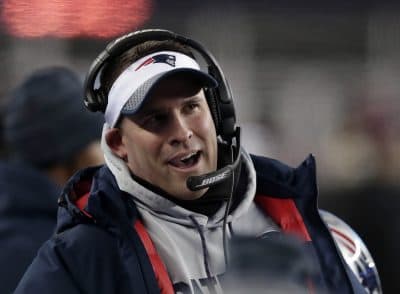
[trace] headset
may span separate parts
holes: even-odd
[[[218,83],[218,87],[205,89],[205,94],[215,125],[217,133],[225,142],[232,146],[232,140],[236,139],[236,150],[232,164],[214,172],[199,176],[189,177],[187,181],[188,188],[192,190],[199,190],[221,182],[229,177],[238,164],[240,156],[240,129],[236,124],[236,118],[231,89],[224,75],[220,66],[212,54],[198,42],[175,33],[171,31],[159,29],[147,29],[129,33],[111,41],[92,63],[86,76],[84,87],[84,102],[86,107],[91,111],[99,111],[104,113],[107,105],[108,95],[101,84],[96,88],[96,82],[100,80],[99,77],[100,73],[105,66],[115,58],[131,48],[148,41],[164,41],[171,40],[186,46],[199,54],[203,59],[207,67],[208,72]]]

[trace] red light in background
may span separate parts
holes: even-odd
[[[19,37],[40,37],[49,36],[65,38],[80,37],[88,37],[107,38],[116,36],[138,27],[143,24],[151,17],[153,5],[151,0],[3,0],[3,8],[1,13],[1,17],[7,29],[10,34]]]

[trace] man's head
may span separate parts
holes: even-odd
[[[217,86],[207,88],[207,93],[206,97],[216,126],[217,134],[222,140],[231,146],[236,145],[236,150],[240,150],[240,128],[237,128],[235,110],[232,95],[229,84],[220,66],[214,56],[201,44],[194,40],[167,30],[159,29],[148,29],[132,32],[124,35],[110,42],[107,46],[95,59],[92,63],[85,79],[84,92],[84,102],[87,108],[91,111],[100,111],[104,113],[109,104],[108,101],[110,96],[108,92],[116,78],[129,65],[125,64],[127,60],[137,60],[132,56],[136,55],[142,57],[144,53],[150,53],[162,50],[168,50],[180,52],[192,56],[191,52],[187,53],[188,49],[195,53],[196,57],[200,57],[205,72],[215,80]],[[188,185],[193,189],[199,189],[205,186],[205,182],[215,183],[214,179],[225,180],[230,172],[239,161],[238,151],[235,157],[234,166],[227,166],[224,170],[218,171],[218,175],[207,175],[207,181],[203,181],[204,177],[200,178],[190,178]],[[151,42],[159,44],[162,43],[164,48],[157,48]],[[120,105],[114,106],[110,109],[119,109]],[[146,48],[145,44],[148,44],[152,48]],[[134,82],[133,76],[128,77]],[[110,121],[106,114],[106,120]],[[135,50],[140,47],[144,49]],[[171,61],[169,59],[160,59],[165,60]],[[156,59],[154,63],[158,62]]]
[[[205,174],[217,170],[217,136],[214,123],[203,89],[205,87],[214,87],[218,85],[212,77],[201,71],[188,48],[172,41],[150,41],[137,46],[127,51],[104,68],[101,77],[102,83],[108,96],[108,104],[105,113],[106,121],[111,128],[106,135],[106,142],[114,153],[124,160],[133,174],[179,199],[195,199],[200,197],[205,193],[206,189],[194,192],[189,190],[186,185],[186,181],[189,176]]]
[[[46,171],[59,174],[63,173],[67,177],[83,166],[98,164],[103,162],[102,154],[98,151],[103,117],[87,112],[81,100],[82,92],[82,81],[75,73],[65,67],[50,67],[35,71],[11,92],[5,114],[4,131],[6,145],[10,155],[13,159]]]

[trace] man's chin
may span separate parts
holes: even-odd
[[[167,187],[171,183],[175,183],[175,185],[174,185],[167,190],[168,194],[173,197],[177,199],[186,200],[193,200],[201,198],[201,197],[207,192],[208,188],[196,191],[191,191],[187,186],[187,179],[191,176],[199,176],[204,174],[207,172],[200,171],[202,172],[198,172],[191,174],[185,174],[187,175],[179,174],[180,175],[175,174],[174,177],[171,177],[168,183],[164,183]]]
[[[208,188],[196,191],[193,191],[189,190],[186,186],[183,188],[179,190],[181,191],[174,191],[174,193],[170,196],[172,196],[177,199],[184,200],[195,200],[200,198],[205,194],[208,189]]]

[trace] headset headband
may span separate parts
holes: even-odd
[[[236,121],[232,95],[229,85],[218,63],[211,53],[199,43],[193,40],[167,30],[155,29],[149,29],[134,32],[127,34],[116,39],[109,43],[103,52],[101,52],[91,65],[85,80],[84,89],[84,102],[86,107],[91,111],[99,111],[104,112],[107,105],[107,93],[105,93],[101,86],[96,89],[95,84],[99,74],[109,60],[120,55],[131,48],[147,41],[161,41],[172,40],[187,46],[199,53],[206,63],[209,74],[215,78],[219,85],[216,89],[211,89],[205,96],[213,96],[208,98],[208,100],[213,100],[216,105],[209,105],[212,112],[214,112],[214,118],[218,134],[226,141],[230,141],[235,135],[235,127]]]

